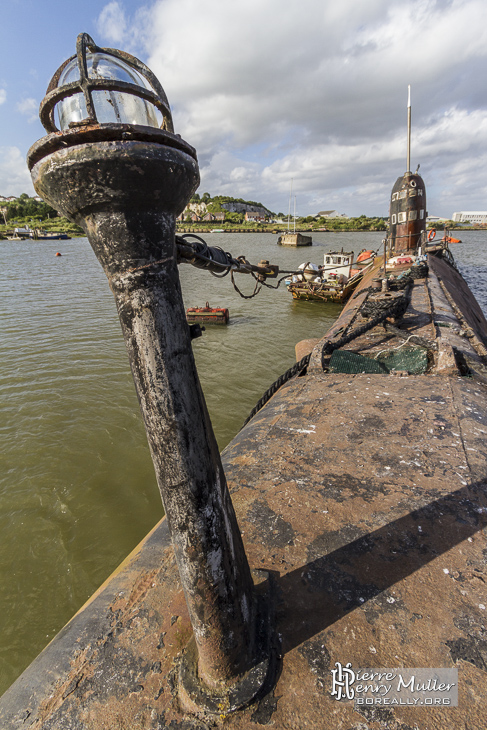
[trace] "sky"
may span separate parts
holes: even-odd
[[[197,149],[201,178],[199,193],[228,195],[260,202],[273,211],[287,213],[292,189],[298,215],[314,215],[323,210],[337,210],[350,216],[388,214],[389,195],[396,178],[406,172],[407,86],[411,85],[412,113],[411,170],[418,166],[426,184],[429,215],[448,217],[460,210],[487,211],[487,5],[485,0],[207,0],[83,0],[5,0],[1,13],[2,39],[0,46],[0,195],[35,194],[25,160],[29,147],[46,133],[38,119],[38,108],[52,75],[66,58],[75,53],[76,36],[87,31],[99,46],[123,49],[143,60],[161,81],[171,105],[176,132]]]

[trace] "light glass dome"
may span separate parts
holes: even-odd
[[[94,108],[98,123],[112,123],[142,125],[159,128],[162,121],[162,113],[149,102],[132,94],[113,90],[92,90],[92,96]],[[143,88],[152,89],[145,78],[122,60],[101,52],[87,52],[86,57],[88,75],[89,79],[110,79],[135,84]],[[60,130],[64,130],[88,117],[85,99],[82,93],[78,93],[59,101],[56,107]],[[80,75],[77,61],[75,57],[64,69],[59,78],[58,85],[62,86],[80,80]]]

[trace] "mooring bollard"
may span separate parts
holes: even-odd
[[[40,110],[41,120],[49,134],[30,148],[28,160],[37,194],[83,228],[108,278],[118,311],[194,633],[194,643],[186,649],[179,675],[183,702],[213,711],[230,710],[246,704],[258,692],[269,673],[269,632],[264,611],[259,603],[228,490],[218,448],[199,383],[182,299],[176,259],[175,220],[200,182],[195,150],[173,132],[171,114],[165,93],[151,71],[137,59],[123,52],[98,48],[86,33],[78,37],[76,55],[66,61],[54,76]],[[58,114],[61,130],[56,127],[54,113]]]

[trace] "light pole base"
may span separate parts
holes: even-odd
[[[226,684],[222,682],[218,687],[209,687],[199,675],[198,668],[198,653],[194,636],[190,640],[180,660],[178,676],[178,693],[181,704],[185,710],[198,715],[207,714],[224,716],[249,705],[258,698],[263,696],[272,689],[277,672],[278,662],[280,654],[277,641],[272,628],[274,624],[273,618],[274,608],[272,585],[272,577],[267,571],[257,570],[251,572],[256,584],[257,601],[256,640],[257,656],[254,666],[234,682]]]

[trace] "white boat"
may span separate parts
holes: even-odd
[[[346,283],[351,276],[351,269],[354,258],[354,252],[344,252],[342,248],[341,251],[333,251],[329,252],[324,255],[324,264],[321,270],[321,277],[323,281],[330,281],[340,283]]]
[[[8,237],[8,240],[12,240],[16,241],[29,239],[32,232],[29,226],[24,227],[18,227],[14,229],[13,236]]]
[[[12,241],[25,241],[28,237],[17,235],[19,234],[14,233],[13,235],[9,236],[7,236],[7,240]]]
[[[369,250],[362,250],[354,264],[354,252],[346,252],[342,251],[332,251],[325,253],[323,266],[317,266],[310,262],[304,263],[299,267],[300,273],[293,276],[291,280],[286,281],[287,286],[294,299],[300,299],[327,302],[345,302],[362,278],[364,272],[373,263],[374,252]]]

